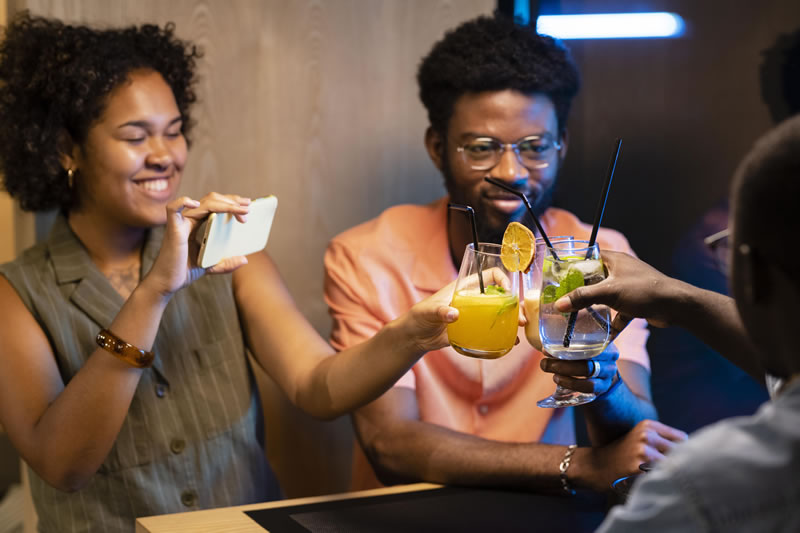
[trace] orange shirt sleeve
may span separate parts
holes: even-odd
[[[324,283],[324,298],[328,306],[332,321],[330,344],[338,351],[357,344],[371,338],[387,323],[387,319],[381,316],[373,310],[377,299],[377,291],[368,272],[361,268],[355,252],[348,248],[344,243],[334,240],[329,244],[324,257],[325,274]],[[394,385],[415,388],[414,372],[410,370]]]

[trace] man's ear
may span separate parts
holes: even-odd
[[[442,171],[445,145],[445,141],[439,133],[434,128],[429,126],[426,130],[425,135],[425,145],[429,156],[436,167],[440,171]]]
[[[57,146],[60,164],[65,171],[70,169],[77,170],[78,166],[77,156],[78,154],[78,145],[73,140],[66,130],[61,130],[58,135]]]
[[[749,244],[741,243],[736,251],[740,273],[738,281],[743,284],[743,295],[746,303],[752,305],[763,304],[764,299],[769,293],[769,283],[768,274],[765,270],[765,265],[759,261],[755,250]]]

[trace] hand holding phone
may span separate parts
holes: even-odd
[[[240,223],[232,214],[224,213],[211,213],[205,223],[205,228],[199,228],[197,236],[200,246],[197,262],[202,268],[208,268],[218,263],[225,258],[250,254],[262,250],[266,245],[268,239],[277,205],[277,199],[274,195],[257,199],[251,203],[246,222]]]

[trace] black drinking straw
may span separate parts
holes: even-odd
[[[468,213],[470,220],[473,238],[475,258],[478,265],[478,279],[481,293],[484,294],[485,290],[483,281],[482,262],[479,254],[478,245],[478,237],[474,211],[472,207],[458,204],[449,203],[448,208],[462,211]]]
[[[615,142],[615,146],[610,160],[608,169],[601,194],[596,211],[587,251],[585,259],[589,259],[591,255],[591,249],[595,243],[597,234],[603,215],[609,191],[622,143],[621,139],[617,138]],[[569,347],[574,330],[575,324],[577,317],[577,312],[573,311],[570,315],[563,341],[563,347]]]
[[[522,199],[523,202],[530,216],[533,220],[548,249],[549,249],[555,260],[559,259],[538,219],[535,215],[529,202],[525,194],[507,185],[498,179],[489,177],[483,178],[488,182],[513,194]]]

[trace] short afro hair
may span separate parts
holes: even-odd
[[[774,122],[779,122],[793,115],[800,113],[800,27],[791,33],[782,35],[768,48],[762,52],[762,63],[760,69],[760,79],[762,98],[767,105]]]
[[[533,28],[519,25],[505,15],[497,14],[492,17],[482,16],[464,23],[445,35],[422,61],[417,74],[420,98],[427,111],[430,123],[434,130],[445,136],[456,101],[462,94],[486,91],[515,90],[527,95],[544,94],[550,98],[555,107],[560,135],[564,134],[571,103],[580,86],[579,72],[567,48],[559,41],[549,36],[537,34]]]
[[[793,242],[800,233],[800,219],[796,215],[797,203],[800,198],[800,114],[785,120],[759,139],[738,167],[732,183],[734,230],[743,241],[760,250],[759,260],[782,266],[790,276],[796,277],[800,260],[800,248]]]
[[[0,43],[0,168],[7,192],[18,200],[22,209],[32,211],[59,208],[66,211],[76,204],[76,195],[70,188],[59,160],[59,150],[65,132],[75,143],[82,144],[86,140],[90,126],[103,114],[109,93],[128,80],[131,72],[143,69],[158,72],[171,88],[183,120],[182,133],[187,136],[191,128],[190,107],[195,101],[195,60],[201,56],[195,46],[175,38],[173,23],[161,28],[152,24],[111,29],[96,29],[81,25],[71,25],[23,12],[10,22]]]

